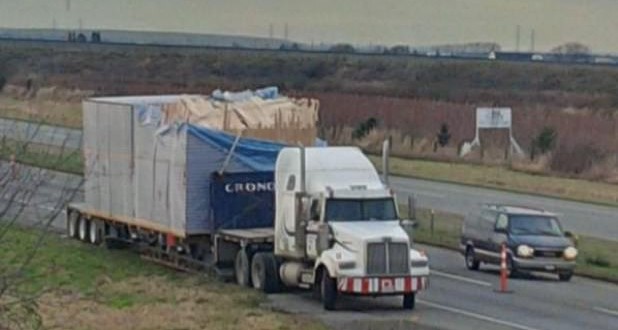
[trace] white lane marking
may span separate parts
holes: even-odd
[[[417,300],[418,303],[434,308],[453,313],[463,315],[468,317],[501,325],[509,327],[516,329],[525,330],[539,330],[541,329],[529,327],[524,325],[512,322],[502,320],[488,316],[467,311],[451,307],[445,306],[427,301],[423,300]]]
[[[478,285],[487,287],[491,287],[492,283],[484,281],[474,279],[466,277],[448,273],[439,271],[434,269],[431,269],[431,274],[447,278],[464,282]]]
[[[615,317],[618,317],[618,311],[615,311],[607,309],[600,307],[593,307],[594,310],[600,312],[611,315]]]

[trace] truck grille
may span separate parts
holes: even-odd
[[[409,273],[409,251],[407,243],[400,243],[382,242],[380,243],[369,243],[367,247],[367,274],[370,275],[397,274],[397,275]]]

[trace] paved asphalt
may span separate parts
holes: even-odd
[[[511,292],[506,294],[496,292],[499,280],[497,268],[483,267],[477,272],[469,271],[464,267],[463,258],[458,253],[424,246],[419,246],[427,251],[430,258],[432,273],[429,289],[418,296],[416,309],[411,312],[400,310],[401,297],[367,298],[347,297],[342,300],[336,312],[324,312],[319,302],[312,299],[310,294],[288,293],[270,296],[273,307],[286,311],[317,317],[330,326],[339,329],[450,329],[454,330],[507,329],[534,330],[618,329],[618,286],[576,277],[565,283],[545,274],[536,274],[508,281]]]
[[[568,283],[559,282],[554,277],[538,274],[509,281],[513,293],[503,294],[495,292],[499,280],[496,268],[483,267],[478,273],[465,269],[462,256],[454,252],[425,246],[417,247],[426,250],[430,258],[432,273],[429,290],[419,294],[417,307],[413,312],[400,310],[401,299],[397,297],[369,298],[343,297],[336,312],[326,312],[322,310],[320,303],[314,300],[305,292],[283,293],[269,296],[269,306],[286,312],[302,314],[319,319],[334,329],[456,329],[460,330],[499,329],[542,330],[561,329],[618,329],[618,286],[612,284],[575,277]],[[23,166],[20,175],[37,175],[46,177],[45,183],[35,189],[32,200],[22,200],[26,207],[19,220],[26,223],[35,223],[48,218],[48,214],[57,207],[64,191],[80,187],[81,177],[52,172]],[[52,224],[57,229],[64,229],[64,217],[61,213]],[[0,210],[6,203],[6,195],[0,197]],[[84,195],[80,192],[74,201],[81,201]],[[12,208],[21,206],[18,200]],[[4,168],[0,165],[0,174]]]
[[[567,201],[559,199],[507,192],[497,190],[415,179],[394,177],[390,180],[401,201],[407,200],[407,196],[412,195],[416,197],[419,207],[433,209],[457,214],[466,215],[478,210],[482,203],[505,203],[515,205],[521,205],[542,208],[558,214],[565,230],[569,230],[581,235],[593,236],[610,240],[618,241],[618,208],[597,205],[584,203]]]

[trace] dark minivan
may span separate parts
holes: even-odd
[[[518,206],[500,205],[487,205],[482,208],[480,215],[467,217],[462,226],[460,248],[465,257],[465,262],[468,269],[478,270],[480,263],[495,264],[500,264],[500,257],[501,247],[504,242],[507,248],[507,266],[512,277],[520,271],[539,271],[557,273],[561,281],[569,281],[573,274],[577,252],[573,242],[571,233],[563,231],[560,223],[556,215],[542,210]]]

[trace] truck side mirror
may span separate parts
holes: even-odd
[[[418,222],[414,220],[406,219],[401,219],[400,222],[401,226],[405,228],[418,228],[419,226]]]

